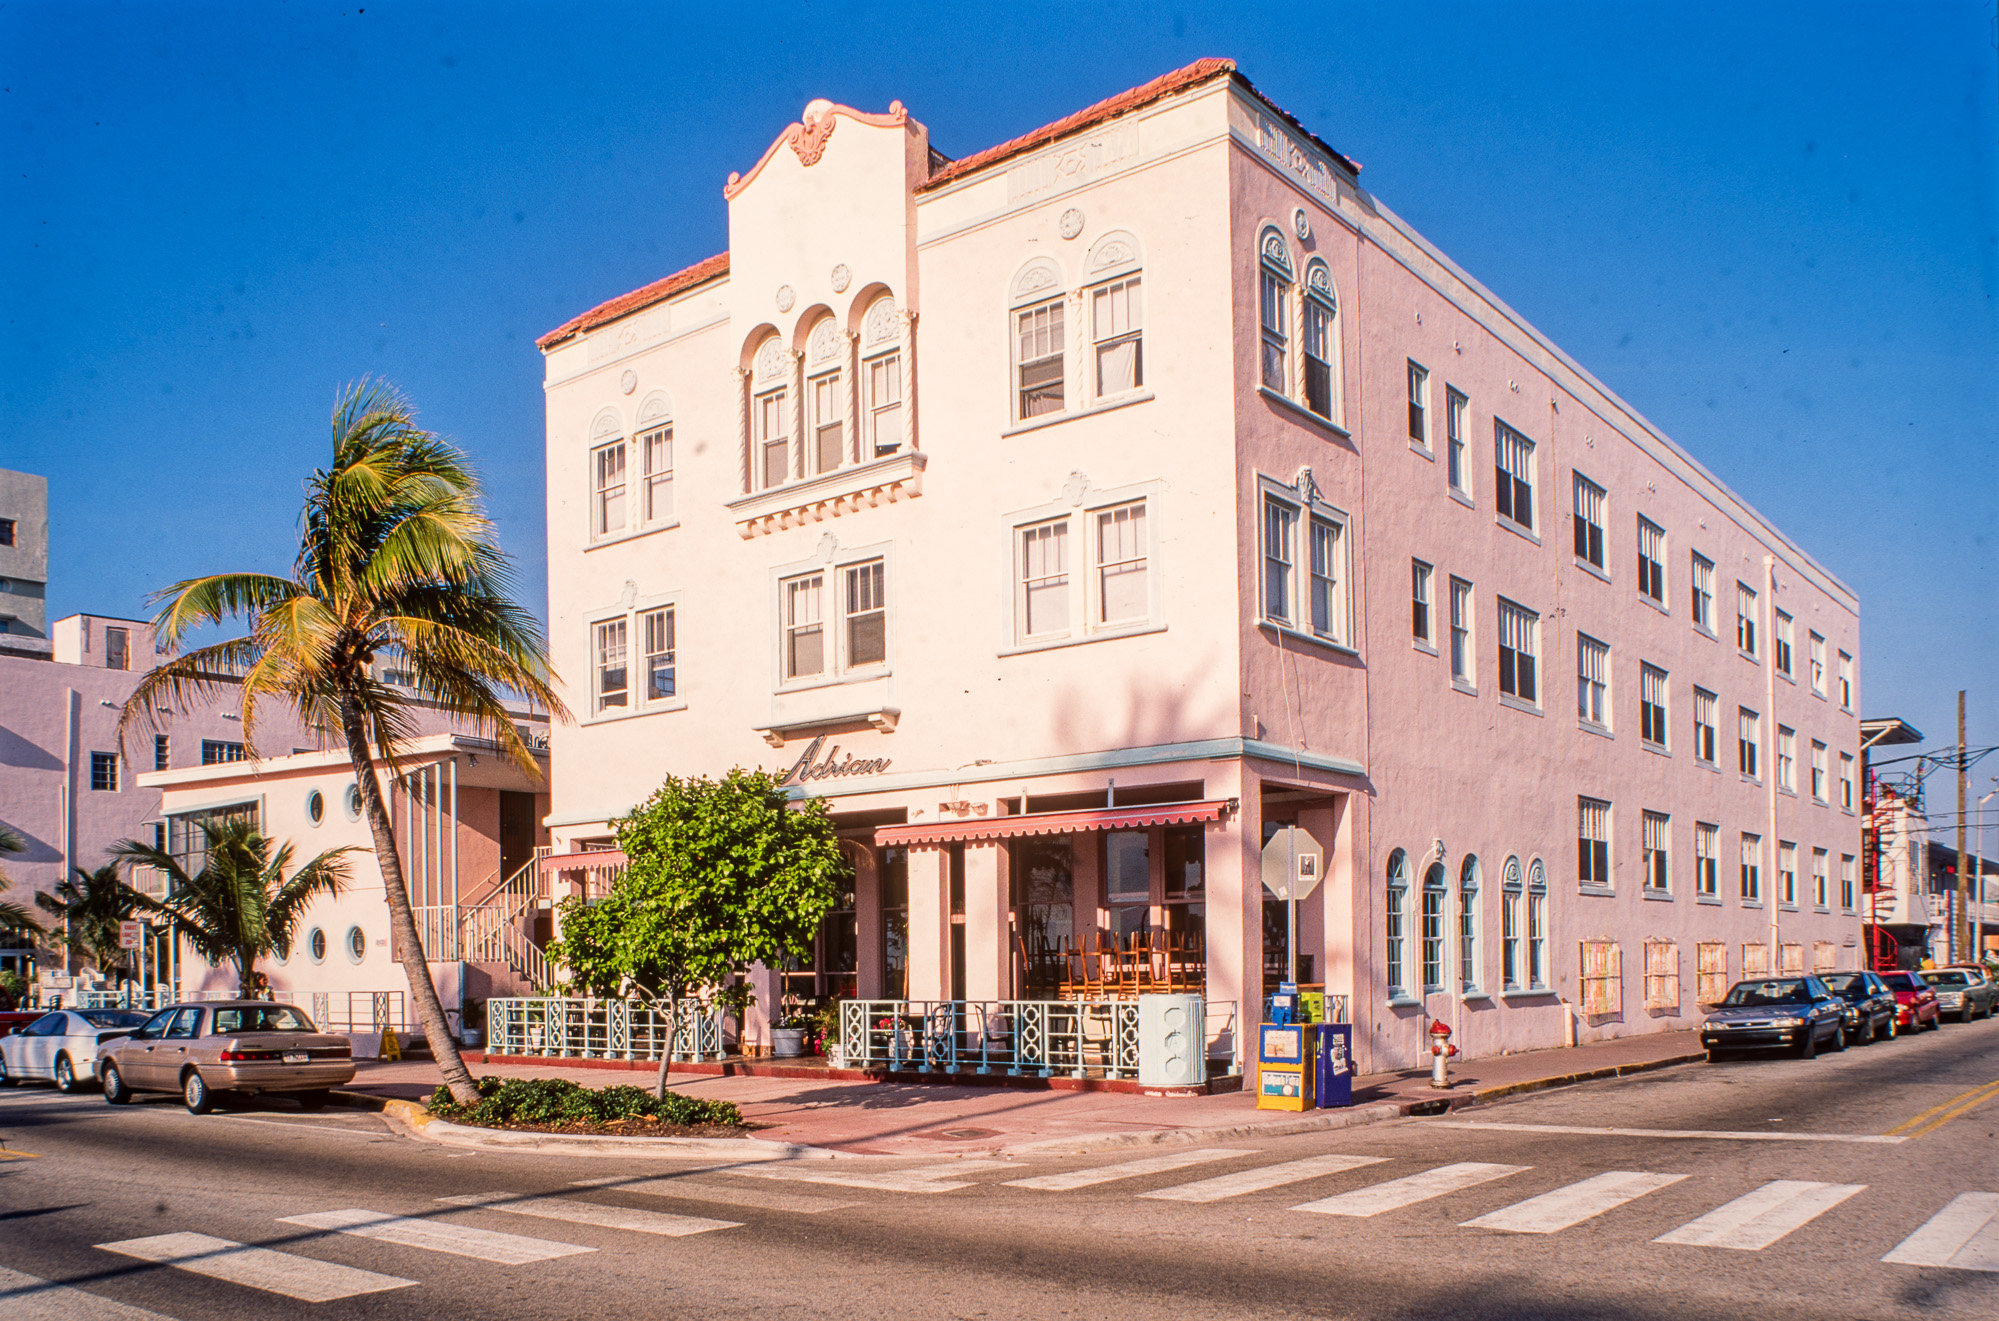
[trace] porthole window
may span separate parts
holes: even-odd
[[[323,820],[325,812],[325,802],[323,793],[316,789],[309,793],[306,802],[306,810],[309,821],[314,826],[318,826]]]
[[[320,928],[313,928],[308,937],[308,950],[312,962],[316,964],[324,961],[327,950],[327,940],[324,930]]]
[[[347,815],[350,820],[360,820],[362,813],[362,798],[357,784],[348,786],[345,805]]]
[[[358,926],[353,926],[346,934],[346,943],[347,955],[351,963],[360,964],[365,958],[367,947],[365,932]]]

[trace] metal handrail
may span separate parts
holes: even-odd
[[[488,1054],[568,1058],[657,1060],[670,1043],[673,1060],[721,1060],[724,1054],[724,1009],[693,998],[680,999],[670,1016],[663,1006],[648,1001],[558,997],[496,997],[486,1001]]]

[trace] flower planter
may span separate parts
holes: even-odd
[[[798,1057],[804,1055],[804,1041],[807,1029],[771,1028],[772,1052],[773,1057]]]

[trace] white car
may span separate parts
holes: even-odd
[[[0,1087],[31,1080],[52,1080],[60,1092],[77,1092],[94,1080],[100,1043],[122,1037],[145,1023],[147,1016],[141,1012],[113,1009],[54,1010],[0,1041]]]

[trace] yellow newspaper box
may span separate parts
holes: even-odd
[[[1309,1024],[1264,1025],[1260,1027],[1257,1086],[1257,1107],[1261,1109],[1300,1111],[1314,1108],[1313,1070],[1316,1057],[1316,1026]]]

